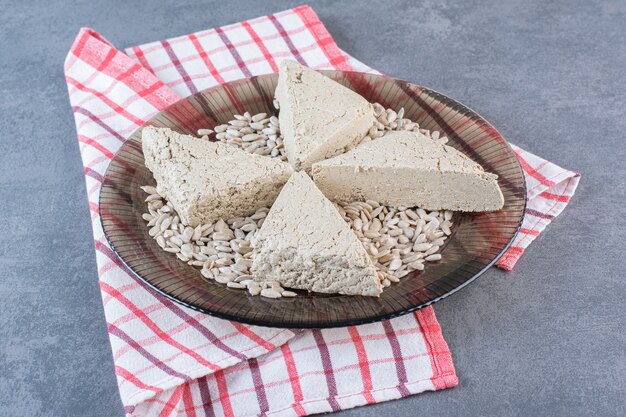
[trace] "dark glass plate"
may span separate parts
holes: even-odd
[[[442,261],[427,264],[424,272],[411,274],[385,290],[379,298],[353,296],[300,294],[297,298],[269,299],[250,296],[247,292],[204,280],[198,270],[180,261],[172,254],[162,251],[148,234],[148,230],[141,216],[145,211],[144,192],[138,187],[155,183],[150,171],[145,167],[141,146],[141,129],[135,132],[123,145],[109,166],[100,195],[100,210],[102,225],[109,244],[126,265],[148,285],[164,295],[190,308],[226,319],[263,326],[303,328],[333,327],[365,323],[395,317],[428,305],[457,291],[475,279],[498,259],[511,243],[520,226],[526,202],[526,192],[523,172],[513,151],[497,130],[476,113],[454,100],[421,86],[383,76],[350,72],[328,71],[329,76],[359,93],[372,102],[378,102],[387,108],[405,108],[405,117],[417,121],[423,128],[439,131],[450,139],[448,144],[463,152],[490,172],[497,174],[505,200],[504,208],[497,212],[465,214],[456,214],[453,232],[442,252]],[[234,82],[203,91],[180,101],[155,116],[148,124],[194,135],[199,128],[209,128],[232,119],[233,114],[264,112],[274,114],[272,103],[278,75],[272,74]]]

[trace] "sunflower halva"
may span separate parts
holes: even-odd
[[[383,137],[360,145],[347,153],[313,164],[312,175],[316,184],[326,197],[334,201],[354,201],[370,199],[385,205],[411,207],[416,206],[429,210],[480,211],[491,211],[501,209],[504,202],[503,196],[497,182],[497,175],[485,172],[482,167],[460,152],[453,148],[433,140],[417,132],[400,131],[389,133]]]
[[[278,84],[276,89],[275,96],[280,108],[279,119],[288,160],[296,170],[308,170],[314,162],[328,158],[341,153],[358,143],[373,125],[374,117],[372,105],[360,95],[325,76],[311,69],[292,61],[283,61],[280,68]]]
[[[276,200],[257,235],[253,239],[254,252],[251,270],[254,278],[259,281],[272,280],[278,281],[283,287],[307,290],[322,293],[336,293],[352,295],[378,296],[382,290],[375,268],[361,243],[333,205],[317,188],[308,175],[302,172],[296,172],[291,177]]]
[[[142,145],[146,165],[152,172],[157,183],[156,189],[161,196],[172,203],[183,224],[191,226],[251,213],[259,207],[270,206],[278,195],[282,187],[289,178],[292,170],[289,165],[277,159],[251,154],[227,144],[209,141],[178,133],[166,128],[157,128],[149,126],[142,130]]]

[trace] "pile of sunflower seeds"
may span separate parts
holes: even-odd
[[[449,140],[445,137],[440,137],[440,132],[421,128],[418,123],[404,117],[404,107],[397,112],[392,109],[386,109],[379,103],[373,103],[375,119],[374,124],[367,135],[363,139],[360,143],[368,142],[368,141],[382,137],[389,131],[408,131],[419,132],[427,136],[444,144]]]
[[[159,195],[153,186],[144,186],[143,190],[150,195],[146,199],[148,210],[143,216],[149,228],[149,233],[163,250],[175,254],[182,261],[199,268],[203,278],[227,285],[231,288],[245,289],[252,295],[260,295],[268,298],[295,297],[297,293],[283,289],[277,281],[258,282],[252,279],[250,272],[252,249],[250,241],[261,226],[270,208],[260,208],[251,216],[234,218],[201,225],[194,228],[181,224],[173,206]],[[387,287],[414,271],[423,271],[425,263],[440,260],[442,255],[438,253],[451,232],[453,212],[449,211],[426,211],[420,208],[394,207],[381,206],[378,202],[368,200],[335,206],[363,244],[377,269],[382,286]],[[277,117],[261,113],[253,115],[246,111],[243,115],[234,115],[234,119],[213,129],[199,129],[197,134],[207,141],[213,133],[217,140],[240,148],[250,153],[287,160],[286,153]],[[387,132],[404,130],[419,132],[435,140],[445,144],[448,140],[438,132],[420,128],[419,124],[404,117],[404,108],[397,111],[386,109],[378,103],[373,103],[375,120],[371,129],[360,143],[383,137]]]
[[[367,251],[375,265],[383,287],[388,287],[393,282],[397,282],[411,272],[424,270],[424,263],[441,260],[441,256],[438,252],[451,232],[453,212],[449,211],[434,211],[428,212],[419,208],[415,209],[404,207],[394,208],[380,205],[377,201],[369,200],[365,202],[354,202],[342,205],[335,205],[344,219],[351,227]]]
[[[269,211],[267,207],[257,209],[255,213],[246,217],[237,217],[192,227],[183,225],[171,203],[162,198],[153,186],[145,186],[141,188],[149,195],[146,199],[149,211],[142,216],[149,228],[148,233],[164,251],[174,254],[182,261],[199,268],[203,277],[237,289],[247,289],[251,295],[261,295],[269,298],[296,297],[296,292],[284,290],[277,281],[256,282],[250,274],[252,250],[250,240],[261,226]]]
[[[209,139],[210,134],[215,133],[215,138],[220,141],[240,148],[250,153],[278,158],[283,161],[287,161],[286,153],[280,131],[278,118],[275,116],[269,116],[265,113],[260,113],[253,115],[246,111],[243,115],[234,115],[234,119],[225,124],[216,126],[213,130],[209,129],[198,129],[198,135],[205,139]]]
[[[275,116],[269,116],[265,113],[260,113],[253,115],[246,111],[243,115],[234,115],[234,119],[225,124],[216,126],[214,130],[208,129],[199,129],[197,133],[204,139],[209,139],[210,135],[214,133],[217,140],[236,146],[250,153],[275,157],[283,161],[287,160],[286,154],[279,126],[279,119]],[[386,109],[378,103],[373,104],[375,120],[367,135],[361,141],[350,148],[351,149],[361,144],[381,137],[389,131],[413,131],[421,133],[445,144],[447,140],[446,136],[441,138],[439,132],[420,128],[419,124],[404,117],[404,107],[397,112],[391,109]]]

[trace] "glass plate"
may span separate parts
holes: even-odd
[[[141,129],[137,130],[123,145],[110,164],[100,193],[100,212],[103,229],[110,245],[126,266],[150,287],[185,306],[214,316],[245,323],[272,327],[319,328],[359,324],[392,318],[429,305],[457,291],[475,279],[496,261],[510,245],[520,226],[526,203],[526,192],[523,172],[513,151],[500,134],[478,114],[452,99],[418,85],[378,75],[337,71],[325,71],[331,78],[356,91],[371,102],[378,102],[387,108],[405,108],[405,117],[419,123],[422,128],[437,130],[450,139],[448,143],[482,165],[486,171],[497,174],[505,200],[504,208],[496,212],[456,214],[453,232],[442,251],[442,261],[428,263],[424,271],[412,273],[385,290],[379,298],[354,296],[307,294],[301,292],[297,298],[270,299],[250,296],[247,292],[204,280],[197,269],[180,261],[172,254],[162,251],[148,234],[148,230],[141,216],[146,210],[145,193],[138,187],[155,183],[150,171],[145,166],[141,146]],[[275,115],[272,103],[277,80],[276,73],[230,83],[205,90],[178,102],[156,115],[146,124],[195,135],[199,128],[209,128],[232,119],[233,114],[266,112]]]

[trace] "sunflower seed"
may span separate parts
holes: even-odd
[[[244,283],[242,284],[246,285],[250,282],[254,282],[252,280],[252,276],[248,274],[241,274],[243,275],[239,275],[235,280],[237,282]]]
[[[192,241],[197,241],[201,238],[202,234],[202,225],[198,225],[193,231],[191,238]]]
[[[180,249],[182,254],[185,256],[191,256],[192,253],[193,255],[193,244],[189,243],[186,243],[182,245]]]
[[[214,279],[214,276],[211,270],[204,268],[200,271],[203,277],[210,279]]]
[[[213,130],[209,129],[198,129],[197,133],[199,137],[200,136],[204,136],[207,135],[207,136],[213,133]]]
[[[213,233],[212,237],[214,241],[228,241],[231,239],[231,235],[227,233],[223,232],[216,232],[214,233]]]
[[[261,296],[268,298],[279,298],[281,297],[281,293],[271,288],[266,288],[261,291]]]
[[[251,117],[251,120],[254,122],[258,122],[266,118],[267,114],[265,113],[258,113]]]
[[[155,187],[151,186],[142,186],[141,189],[148,194],[158,194],[158,193]]]
[[[284,290],[278,281],[272,281],[270,285],[271,289],[278,292],[278,293],[282,293]]]
[[[436,246],[442,246],[444,244],[444,240],[443,238],[440,238],[433,240],[431,243]]]
[[[169,228],[171,224],[172,218],[168,216],[161,222],[160,227],[161,231],[165,231]]]
[[[226,284],[231,281],[230,277],[227,275],[225,275],[219,274],[215,276],[215,281],[221,284]]]
[[[399,279],[404,277],[410,273],[410,271],[408,270],[396,270],[392,276],[398,280],[398,281],[392,281],[394,282],[398,282],[399,280]],[[391,282],[391,278],[387,278],[390,280]]]
[[[214,229],[218,232],[225,232],[230,229],[229,228],[227,224],[224,220],[221,219],[217,221],[214,227]]]
[[[394,258],[390,263],[389,265],[389,269],[391,270],[395,270],[399,269],[402,265],[402,260],[398,258]]]
[[[415,261],[408,264],[407,263],[408,267],[414,270],[420,270],[418,271],[424,270],[424,266],[423,261],[419,260],[420,261]]]
[[[248,286],[247,285],[248,291],[252,296],[256,296],[260,294],[262,290],[261,286],[259,284],[255,283],[252,284]]]
[[[369,231],[365,232],[364,231],[364,236],[370,239],[376,239],[380,237],[380,234],[375,232]]]
[[[244,127],[248,126],[248,124],[247,120],[243,119],[237,119],[229,121],[228,124],[235,127]]]
[[[188,226],[184,228],[182,234],[181,238],[184,243],[188,243],[190,242],[194,232],[194,229]]]
[[[436,253],[439,249],[439,247],[437,246],[433,246],[425,252],[425,255],[430,255]]]
[[[155,194],[151,194],[143,201],[148,202],[150,202],[158,200],[162,200],[162,198],[159,194],[153,193]]]
[[[432,246],[432,244],[430,243],[416,243],[413,247],[413,251],[417,252],[421,252],[429,250]]]
[[[413,253],[411,254],[407,254],[407,256],[403,257],[402,262],[405,264],[410,264],[410,263],[418,260],[421,259],[419,255],[417,253]]]

